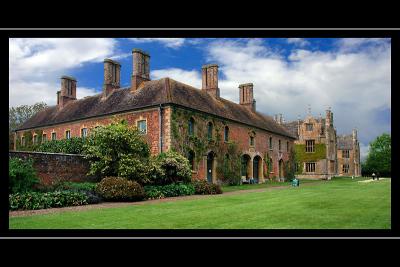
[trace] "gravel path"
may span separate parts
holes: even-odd
[[[135,202],[106,202],[98,204],[93,204],[87,205],[66,207],[60,208],[55,208],[36,210],[9,211],[9,217],[16,217],[37,215],[48,214],[67,211],[80,211],[94,209],[105,208],[124,207],[122,206],[139,205],[152,204],[156,203],[169,202],[185,200],[189,200],[206,198],[222,196],[231,195],[238,195],[246,193],[261,192],[287,188],[292,186],[274,186],[274,187],[254,189],[231,191],[233,192],[228,192],[218,195],[195,195],[176,197],[172,197],[160,199],[151,200]],[[316,185],[327,181],[319,181],[321,182],[306,183],[301,185],[301,187],[308,186]]]

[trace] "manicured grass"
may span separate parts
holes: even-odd
[[[10,229],[166,229],[391,229],[391,183],[390,179],[367,183],[359,183],[360,179],[338,178],[333,180],[307,186],[296,188],[291,187],[260,192],[241,192],[240,194],[208,196],[200,199],[185,200],[159,203],[149,203],[113,208],[94,209],[83,211],[67,211],[59,213],[21,217],[14,217],[9,219]]]
[[[245,190],[258,189],[283,186],[287,186],[291,185],[291,182],[285,182],[271,181],[267,180],[265,183],[259,184],[244,184],[236,186],[222,186],[223,193],[224,192],[231,192],[241,190]],[[321,180],[301,180],[300,183],[302,184],[306,183],[321,182]]]

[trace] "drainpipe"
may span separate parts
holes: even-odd
[[[159,150],[161,154],[163,151],[163,143],[162,139],[163,141],[162,128],[162,104],[160,104],[159,107]]]

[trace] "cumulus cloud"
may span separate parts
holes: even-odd
[[[169,48],[175,48],[175,49],[180,47],[185,43],[185,39],[183,38],[130,38],[128,39],[136,43],[143,43],[156,42],[160,43]]]
[[[287,42],[290,44],[292,44],[302,47],[306,46],[310,44],[308,41],[303,38],[287,38]]]
[[[31,104],[36,102],[43,101],[50,105],[56,104],[56,93],[60,86],[59,76],[66,74],[71,70],[90,62],[100,62],[105,58],[114,54],[116,42],[114,39],[88,38],[9,38],[9,106],[15,106],[25,104]],[[77,97],[80,98],[95,93],[94,89],[82,87],[77,87]]]
[[[361,141],[362,153],[366,153],[366,145],[379,134],[390,131],[390,120],[384,120],[377,118],[376,114],[384,112],[384,116],[390,116],[391,60],[390,43],[376,40],[360,42],[352,41],[359,49],[328,51],[313,51],[302,49],[294,49],[287,58],[263,45],[258,39],[246,41],[218,40],[209,44],[207,48],[207,60],[219,64],[221,74],[219,84],[222,97],[238,102],[239,96],[238,84],[252,82],[254,86],[254,92],[258,110],[269,115],[283,113],[287,120],[295,120],[298,115],[305,116],[308,104],[311,104],[313,114],[318,116],[320,112],[324,116],[326,108],[331,107],[334,114],[334,122],[339,134],[351,133],[352,129],[357,127]],[[176,69],[170,69],[157,72],[163,76],[170,76],[200,88],[201,82],[200,71],[188,71]],[[346,47],[350,41],[342,40]],[[366,44],[372,44],[373,49]]]
[[[181,82],[188,84],[197,88],[201,88],[201,75],[199,71],[193,70],[190,71],[177,68],[171,68],[167,69],[155,70],[151,72],[152,79],[159,79],[163,78],[168,77]]]

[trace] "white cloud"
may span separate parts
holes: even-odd
[[[59,76],[69,73],[71,69],[83,66],[83,64],[91,62],[100,62],[105,58],[113,55],[116,43],[115,39],[87,38],[10,38],[9,43],[9,106],[15,106],[25,104],[31,104],[36,102],[43,101],[50,105],[56,104],[56,93],[60,86]],[[77,92],[78,98],[95,93],[94,89],[78,87]]]
[[[339,48],[342,52],[357,51],[356,50],[363,46],[369,46],[373,48],[374,49],[381,47],[385,45],[389,45],[390,47],[390,43],[391,39],[389,38],[342,38],[337,41],[337,44]]]
[[[183,38],[130,38],[128,39],[136,43],[143,43],[156,42],[160,43],[169,48],[175,48],[175,49],[180,47],[185,43],[185,39]]]
[[[152,79],[159,79],[167,77],[171,78],[180,82],[182,82],[195,87],[197,88],[201,88],[201,75],[199,71],[193,70],[189,71],[176,68],[172,68],[168,69],[156,70],[152,71],[151,76]]]
[[[310,44],[308,41],[303,38],[287,38],[287,42],[290,44],[292,44],[302,47],[304,47]]]
[[[254,83],[254,92],[258,111],[271,115],[282,112],[287,120],[295,120],[298,115],[305,116],[307,111],[307,105],[311,103],[312,113],[317,116],[320,112],[324,116],[326,109],[330,106],[334,114],[334,122],[339,134],[350,133],[353,128],[358,128],[360,141],[365,152],[365,147],[370,141],[383,132],[390,132],[390,120],[384,121],[376,118],[376,114],[386,109],[390,112],[391,66],[391,58],[390,45],[385,42],[377,46],[378,41],[373,43],[374,49],[366,47],[356,52],[328,51],[293,50],[288,59],[264,46],[261,41],[252,39],[246,42],[241,41],[221,40],[210,43],[206,50],[208,62],[219,63],[221,73],[219,83],[222,97],[238,102],[239,84],[250,82]],[[201,84],[200,66],[198,70],[187,71],[180,69],[157,70],[155,77],[159,78],[167,76],[200,88]]]

